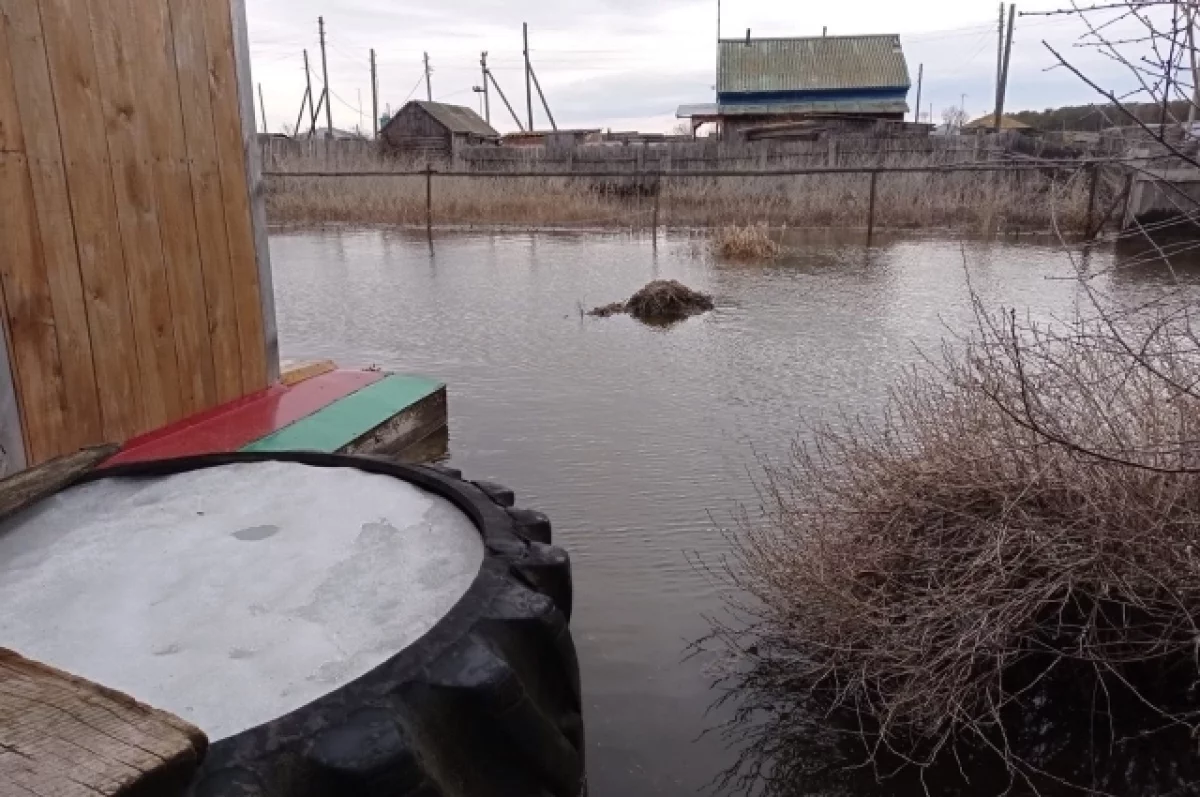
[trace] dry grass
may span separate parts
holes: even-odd
[[[715,232],[712,241],[712,247],[715,254],[728,259],[749,260],[768,260],[779,256],[781,250],[779,244],[770,238],[766,224],[755,224],[742,227],[736,226],[729,226],[721,228]]]
[[[643,320],[674,320],[701,313],[714,309],[714,303],[711,296],[691,289],[675,280],[655,280],[636,292],[626,303],[626,310],[630,315]]]
[[[714,309],[712,296],[691,289],[676,280],[654,280],[636,292],[627,302],[616,302],[593,309],[587,314],[596,317],[608,317],[625,312],[640,320],[652,323],[676,321]]]
[[[1200,717],[1200,400],[1193,388],[1200,373],[1200,351],[1187,307],[1130,318],[1107,314],[1050,330],[979,312],[978,331],[896,386],[884,420],[822,426],[784,462],[766,466],[761,512],[746,515],[734,538],[737,562],[717,572],[734,588],[729,600],[740,621],[715,625],[715,636],[734,663],[724,680],[740,701],[731,732],[745,752],[730,780],[748,790],[762,784],[767,794],[789,794],[813,772],[811,716],[823,717],[855,744],[858,756],[879,766],[922,771],[950,762],[953,770],[980,751],[1001,761],[1000,780],[977,784],[972,794],[998,793],[1015,784],[1020,792],[1079,793],[1154,794],[1194,794],[1199,785],[1195,739]],[[1066,718],[1072,715],[1084,732],[1073,735]]]
[[[876,228],[964,228],[976,232],[1022,229],[1050,230],[1055,224],[1067,231],[1082,229],[1087,203],[1087,180],[1055,178],[1039,172],[1013,173],[883,173],[878,180]],[[868,207],[870,176],[862,174],[766,177],[666,178],[659,190],[659,222],[667,225],[720,227],[764,223],[769,225],[865,227]],[[654,199],[649,184],[636,193],[632,178],[623,184],[587,178],[503,178],[473,177],[434,177],[433,214],[434,224],[516,224],[526,226],[578,225],[647,227],[652,223]],[[268,211],[271,221],[285,223],[335,222],[425,224],[425,177],[268,177]],[[338,166],[347,171],[408,167],[402,163],[372,159]],[[272,171],[305,171],[315,165],[301,161],[272,163]],[[928,160],[894,159],[885,163],[872,159],[860,165],[918,165]]]

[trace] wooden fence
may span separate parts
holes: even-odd
[[[628,145],[617,143],[523,147],[472,146],[458,149],[452,160],[399,157],[382,151],[373,141],[354,140],[295,139],[260,137],[262,161],[267,171],[358,171],[401,170],[433,165],[440,170],[483,172],[510,171],[587,171],[664,172],[708,169],[712,170],[829,167],[892,163],[918,159],[948,164],[972,163],[988,159],[1004,148],[984,137],[917,137],[843,136],[817,141],[771,141],[729,143],[712,140]]]
[[[0,286],[8,363],[0,363],[0,445],[4,445],[6,473],[94,443],[121,441],[266,387],[278,367],[273,312],[242,0],[0,0]]]

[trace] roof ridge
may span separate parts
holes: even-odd
[[[846,39],[889,38],[901,38],[901,33],[886,33],[884,34],[852,34],[809,36],[795,36],[751,37],[750,42],[781,41],[804,41]],[[736,37],[732,38],[720,38],[718,43],[742,44],[746,41],[745,37]]]

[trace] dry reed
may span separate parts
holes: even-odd
[[[769,225],[866,227],[869,193],[869,174],[839,174],[766,177],[667,177],[656,187],[636,179],[562,178],[433,177],[433,218],[434,224],[516,224],[528,226],[577,225],[604,227],[648,227],[653,220],[656,190],[659,223],[677,226]],[[1006,173],[886,173],[879,176],[876,209],[876,228],[964,228],[982,233],[1006,229],[1077,230],[1084,226],[1087,202],[1087,180],[1054,177],[1048,172],[1027,171]],[[278,223],[311,223],[332,222],[424,224],[426,209],[424,176],[282,177],[267,177],[269,218]],[[374,156],[338,166],[343,171],[402,170],[411,165]],[[929,158],[865,158],[848,166],[913,166],[937,163]],[[323,164],[284,159],[270,164],[273,172],[320,170]]]
[[[786,461],[765,466],[761,512],[746,513],[733,539],[737,561],[716,571],[728,584],[736,622],[715,622],[713,639],[734,658],[722,681],[740,701],[730,732],[745,747],[728,783],[783,796],[812,778],[813,717],[822,717],[884,774],[893,769],[925,772],[950,760],[955,771],[980,751],[1001,761],[999,782],[976,784],[972,794],[1000,793],[1009,788],[1092,793],[1194,794],[1198,785],[1195,740],[1200,724],[1200,437],[1200,351],[1187,308],[1123,318],[1109,311],[1053,329],[1018,323],[1014,315],[990,316],[977,307],[979,325],[972,336],[947,347],[941,360],[911,372],[895,389],[883,420],[822,425]],[[1158,768],[1121,758],[1132,750],[1168,758]],[[1076,738],[1055,718],[1075,713],[1085,734]]]
[[[778,243],[771,239],[766,224],[756,224],[744,226],[727,226],[716,231],[712,240],[712,247],[715,254],[728,259],[751,260],[769,260],[779,256],[781,249]]]

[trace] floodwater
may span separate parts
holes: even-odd
[[[1131,295],[1168,283],[1166,268],[1102,247],[1081,259],[1045,242],[964,242],[948,239],[878,238],[870,249],[857,236],[809,235],[788,240],[789,256],[765,265],[713,261],[688,234],[673,235],[653,246],[649,236],[598,232],[444,232],[431,243],[411,230],[276,231],[271,240],[281,346],[285,357],[322,358],[438,377],[450,385],[450,460],[470,477],[492,479],[516,488],[520,505],[547,511],[573,560],[576,592],[573,628],[583,672],[591,797],[697,794],[731,759],[717,736],[701,734],[720,720],[702,659],[686,659],[686,646],[706,631],[705,615],[720,611],[717,589],[690,561],[718,561],[728,546],[718,527],[741,502],[754,502],[753,476],[759,460],[784,454],[803,422],[841,411],[877,413],[895,374],[972,319],[968,283],[992,306],[1011,306],[1044,317],[1070,312],[1078,298],[1070,257],[1098,274],[1101,289]],[[582,318],[579,309],[621,300],[654,278],[673,278],[715,295],[717,310],[666,329],[645,326],[627,317]]]

